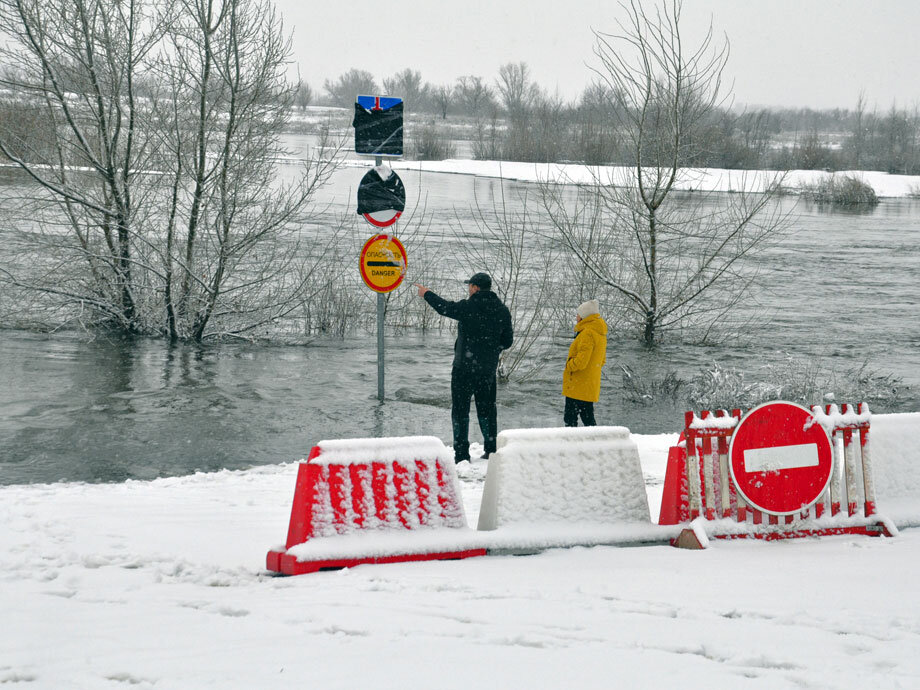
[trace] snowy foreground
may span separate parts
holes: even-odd
[[[271,577],[263,568],[267,549],[285,540],[297,465],[290,463],[247,470],[110,485],[67,484],[0,487],[0,686],[36,688],[552,688],[920,688],[920,621],[917,588],[920,554],[920,507],[901,504],[898,538],[839,537],[778,542],[714,542],[707,551],[684,551],[667,546],[560,549],[530,556],[495,556],[456,561],[367,566],[293,577]],[[653,518],[657,517],[667,449],[677,435],[636,436]],[[461,468],[463,498],[469,523],[476,525],[486,463]]]

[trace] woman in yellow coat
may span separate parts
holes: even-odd
[[[564,372],[563,391],[565,398],[564,423],[567,426],[576,426],[579,415],[585,426],[596,426],[593,407],[599,399],[602,368],[606,360],[607,326],[599,313],[599,304],[597,300],[590,300],[577,307],[577,321],[574,327],[576,335],[570,347]]]

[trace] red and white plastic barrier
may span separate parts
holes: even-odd
[[[704,547],[709,537],[774,539],[831,534],[895,535],[894,524],[877,514],[870,442],[870,413],[866,405],[808,409],[778,400],[748,411],[686,412],[682,443],[670,449],[658,525],[652,525],[637,447],[625,427],[604,427],[507,430],[498,435],[498,451],[490,458],[477,531],[468,529],[451,452],[435,437],[414,437],[321,441],[300,464],[286,543],[269,551],[265,562],[270,571],[291,575],[371,563],[463,558],[494,553],[532,553],[546,549],[580,545],[666,543]]]
[[[740,410],[687,412],[681,445],[670,448],[659,521],[661,525],[691,523],[718,538],[751,537],[769,539],[849,533],[890,536],[898,532],[892,523],[877,515],[869,440],[870,414],[867,404],[860,405],[858,412],[846,404],[840,411],[836,405],[806,409],[791,403],[768,403],[778,409],[779,429],[764,431],[754,422],[740,439],[736,429],[764,407],[760,406],[742,417]],[[750,486],[772,488],[774,493],[765,500]],[[695,539],[702,546],[706,540],[698,528]],[[751,440],[752,434],[766,435],[768,440]],[[827,442],[827,456],[822,458],[822,439]],[[682,542],[695,541],[685,534]],[[745,444],[748,450],[735,449]]]
[[[836,405],[828,405],[823,409],[815,405],[812,410],[817,422],[829,431],[832,440],[834,472],[828,489],[815,505],[815,516],[819,518],[829,510],[832,516],[841,513],[841,498],[845,496],[847,516],[855,516],[859,510],[867,518],[877,513],[870,449],[869,436],[871,415],[866,404],[862,402],[857,413],[844,403],[840,411]],[[842,438],[842,458],[837,438]],[[858,435],[858,446],[854,441]],[[843,464],[843,471],[837,471]]]
[[[313,448],[308,459],[299,465],[287,541],[267,553],[267,569],[291,575],[372,563],[462,558],[492,554],[534,553],[550,548],[612,544],[665,543],[679,531],[652,524],[637,448],[626,427],[580,428],[505,430],[498,435],[498,451],[491,456],[483,495],[478,532],[467,527],[451,452],[435,437],[416,437],[323,441]]]
[[[268,570],[290,575],[371,563],[462,558],[486,554],[483,548],[463,548],[461,539],[454,539],[453,532],[468,530],[453,463],[449,450],[435,437],[387,438],[321,441],[299,466],[286,544],[268,552],[266,562]],[[374,539],[361,538],[368,532],[374,532]]]

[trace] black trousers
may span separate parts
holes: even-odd
[[[565,397],[564,422],[564,426],[577,426],[577,421],[579,415],[584,426],[596,426],[594,414],[594,403]]]
[[[473,375],[453,369],[451,379],[452,412],[451,410],[454,445],[455,462],[469,459],[469,414],[471,398],[475,397],[476,408],[479,425],[483,436],[485,453],[496,452],[497,425],[496,390],[496,378],[494,372],[487,375]]]

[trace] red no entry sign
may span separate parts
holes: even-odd
[[[816,502],[826,488],[830,480],[833,466],[831,441],[826,431],[816,422],[807,408],[790,402],[769,402],[754,408],[743,417],[734,432],[729,450],[731,473],[737,488],[751,506],[766,513],[780,515],[796,513]]]

